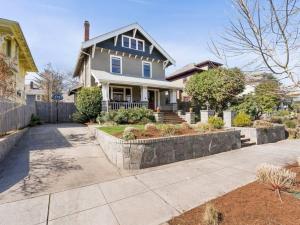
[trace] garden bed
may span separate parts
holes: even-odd
[[[105,132],[118,138],[122,138],[125,128],[129,126],[137,129],[136,135],[136,139],[145,139],[162,137],[164,136],[162,132],[160,131],[160,127],[164,125],[162,124],[158,124],[155,126],[159,129],[155,130],[146,130],[144,129],[144,125],[138,125],[140,124],[136,125],[125,125],[107,126],[99,127],[100,130]],[[179,126],[181,125],[175,125],[176,128],[175,135],[182,135],[193,134],[200,133],[196,130],[191,128],[183,128]]]
[[[198,133],[192,129],[189,129],[192,133],[169,136],[167,137],[149,137],[142,139],[124,141],[117,136],[120,135],[121,129],[126,129],[121,127],[115,128],[93,128],[94,135],[107,156],[113,164],[122,169],[139,169],[171,163],[188,159],[197,158],[218,153],[240,148],[241,146],[240,135],[240,131],[229,130],[227,131],[218,131],[206,133]],[[182,128],[180,132],[185,132]]]
[[[300,224],[300,200],[291,194],[286,192],[282,192],[282,197],[283,203],[281,203],[277,195],[265,185],[257,182],[254,182],[249,184],[213,200],[208,203],[212,204],[221,214],[221,221],[218,225],[293,225]],[[169,221],[169,225],[205,225],[203,222],[203,216],[207,203],[206,203],[183,214]],[[297,183],[295,189],[300,190],[300,167],[295,165],[288,168],[297,173]]]

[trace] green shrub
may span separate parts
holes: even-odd
[[[115,122],[118,124],[133,124],[140,123],[144,124],[155,121],[155,118],[152,110],[144,108],[139,108],[125,109],[123,108],[116,111],[104,112],[100,114],[97,118],[98,123],[111,122]]]
[[[136,128],[134,127],[126,127],[123,133],[123,139],[126,140],[132,140],[136,139],[136,132],[140,131]]]
[[[163,124],[160,128],[161,132],[163,136],[171,136],[175,135],[175,134],[177,130],[176,126],[172,124]]]
[[[290,112],[287,110],[281,110],[277,111],[273,114],[276,116],[280,116],[281,117],[285,116],[289,116]]]
[[[251,118],[250,116],[243,112],[239,112],[241,113],[238,113],[236,117],[235,117],[233,121],[233,125],[237,127],[242,127],[251,126],[252,123]]]
[[[270,118],[270,122],[273,123],[282,124],[283,123],[283,119],[279,116],[273,116]]]
[[[291,120],[286,120],[285,119],[284,124],[287,128],[296,128],[297,125],[295,121]]]
[[[220,129],[224,126],[224,122],[221,118],[213,116],[211,118],[210,116],[208,120],[208,124],[209,124],[215,129]]]
[[[29,126],[32,126],[41,125],[41,122],[39,117],[33,114],[32,113],[30,121]]]
[[[78,112],[76,112],[72,114],[72,118],[73,122],[81,123],[85,123],[89,121],[88,117],[80,112],[76,111]]]
[[[180,124],[180,128],[183,129],[191,129],[191,127],[189,123],[185,122],[184,122]]]
[[[273,124],[270,122],[263,120],[257,120],[255,121],[254,122],[253,127],[258,128],[266,128],[273,127]]]
[[[198,122],[195,127],[196,127],[196,129],[202,133],[209,132],[207,131],[212,131],[213,129],[213,128],[210,124],[206,123],[204,123]]]
[[[80,90],[76,98],[76,102],[75,104],[79,112],[87,117],[87,119],[92,121],[96,119],[97,117],[101,112],[101,108],[102,98],[101,89],[98,87],[85,87]]]
[[[153,123],[147,123],[144,127],[145,131],[151,131],[149,132],[157,131],[158,130],[155,124]]]

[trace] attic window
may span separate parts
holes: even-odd
[[[144,40],[139,39],[128,36],[122,35],[122,47],[129,48],[134,50],[143,51],[145,50],[145,45]]]

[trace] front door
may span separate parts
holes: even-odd
[[[148,90],[148,105],[149,109],[155,110],[155,91],[151,90]]]

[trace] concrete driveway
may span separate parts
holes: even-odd
[[[49,124],[30,128],[29,130],[14,149],[0,164],[0,203],[4,203],[49,193],[60,191],[113,179],[120,177],[118,170],[109,162],[93,138],[90,136],[88,127],[78,124]]]
[[[255,179],[255,168],[261,163],[267,162],[278,165],[295,162],[296,157],[300,155],[300,140],[287,140],[276,143],[250,147],[197,159],[184,161],[154,168],[130,172],[118,171],[107,161],[94,141],[88,134],[87,128],[77,125],[47,125],[32,129],[6,160],[2,166],[1,180],[6,182],[0,186],[6,190],[1,194],[0,213],[0,224],[8,225],[159,225],[187,210],[248,183]],[[19,155],[24,153],[27,157]],[[60,143],[55,139],[61,139]],[[10,173],[13,178],[9,179]],[[15,199],[27,198],[22,200]]]

